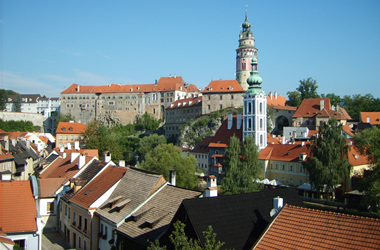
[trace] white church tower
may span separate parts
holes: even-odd
[[[244,115],[243,132],[243,139],[247,136],[253,136],[255,140],[255,143],[259,148],[261,150],[267,146],[267,98],[264,92],[261,88],[262,79],[259,75],[257,68],[257,59],[253,56],[251,66],[252,64],[252,69],[250,73],[250,77],[247,79],[248,89],[245,93],[244,98],[244,102],[243,111]]]

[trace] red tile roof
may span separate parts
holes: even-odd
[[[275,137],[274,139],[270,133],[267,133],[267,143],[270,144],[281,144],[281,137]]]
[[[9,134],[9,133],[1,129],[0,130],[0,134]]]
[[[369,218],[337,213],[305,208],[289,205],[285,205],[269,228],[257,243],[254,249],[379,249],[380,243],[380,219]]]
[[[81,123],[67,122],[59,122],[59,123],[56,130],[56,134],[80,134],[84,133],[87,129],[88,127],[85,125]]]
[[[272,107],[277,110],[281,110],[296,111],[297,109],[297,107],[287,106],[277,105],[276,105],[272,106]]]
[[[167,107],[166,110],[178,109],[190,107],[201,106],[202,104],[202,97],[200,96],[201,97],[196,97],[184,99],[181,99],[174,102]]]
[[[368,123],[372,124],[370,125],[380,125],[380,112],[360,112],[360,118],[363,123]],[[369,118],[369,122],[367,120],[367,118]]]
[[[0,160],[7,160],[5,159],[11,160],[15,158],[7,151],[6,151],[4,147],[0,145],[1,149],[0,158]]]
[[[273,160],[291,162],[299,162],[299,154],[302,153],[309,154],[310,151],[306,145],[306,143],[303,147],[302,144],[269,144],[268,146],[259,152],[259,159],[262,160]]]
[[[109,166],[105,169],[97,176],[92,180],[76,194],[74,196],[70,201],[82,207],[87,209],[99,198],[108,190],[118,181],[122,178],[127,170],[127,168],[125,167]]]
[[[69,179],[75,176],[79,171],[78,165],[79,157],[77,157],[71,164],[71,155],[69,154],[65,159],[59,160],[59,159],[53,162],[53,164],[40,175],[40,178],[67,178]],[[85,166],[89,161],[93,159],[93,157],[85,156]]]
[[[27,134],[27,132],[8,132],[9,139],[16,139],[20,137],[25,137]]]
[[[345,132],[352,137],[354,137],[355,136],[352,129],[349,125],[343,125],[343,131]]]
[[[354,166],[367,165],[371,165],[372,162],[368,160],[368,157],[364,155],[360,154],[361,153],[357,150],[356,149],[354,145],[353,144],[349,146],[348,157],[349,162]],[[349,139],[348,141],[350,141]]]
[[[271,92],[267,95],[267,104],[271,106],[285,106],[287,100],[284,96],[278,95],[276,95]]]
[[[2,231],[8,234],[10,233],[27,232],[33,232],[37,231],[37,227],[36,220],[37,215],[36,204],[32,191],[31,181],[18,181],[4,182],[0,181],[0,228],[2,228]]]
[[[226,92],[230,93],[234,93],[239,92],[243,93],[245,92],[239,83],[235,80],[214,80],[216,81],[211,81],[207,87],[202,91],[203,94],[214,93]]]
[[[157,84],[139,84],[131,85],[115,84],[111,84],[104,86],[82,86],[77,84],[73,84],[67,89],[60,93],[62,94],[79,93],[145,93],[161,91],[162,92],[168,91],[181,90],[185,91],[186,89],[184,80],[179,76],[174,76],[170,77],[161,77]],[[194,92],[194,85],[189,86],[191,92]]]
[[[320,107],[320,103],[322,99],[324,102],[324,108],[328,110],[331,110],[331,104],[329,98],[312,98],[310,99],[304,99],[303,101],[297,110],[293,117],[313,117],[320,113],[321,112]]]
[[[41,192],[40,196],[41,198],[56,197],[55,192],[69,179],[65,178],[45,178],[43,179],[39,179],[40,185],[40,192]]]

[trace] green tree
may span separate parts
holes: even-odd
[[[60,122],[64,122],[75,121],[71,114],[70,113],[64,114],[60,113],[58,116],[58,117],[55,118],[55,128],[59,127],[58,126],[59,121]]]
[[[318,98],[320,97],[317,92],[318,85],[317,84],[316,80],[315,80],[310,77],[308,79],[304,80],[300,80],[300,84],[298,88],[296,89],[300,94],[301,100],[307,99],[310,98]]]
[[[85,140],[85,147],[88,149],[98,149],[99,154],[101,154],[100,157],[101,160],[104,160],[103,155],[104,152],[109,151],[111,154],[112,160],[116,161],[124,159],[123,154],[120,149],[120,147],[116,139],[109,131],[104,124],[98,121],[91,121],[88,125],[88,129],[84,132],[83,136]]]
[[[330,94],[323,94],[322,93],[321,98],[329,98],[330,100],[331,105],[334,106],[338,105],[338,104],[340,105],[341,100],[342,102],[342,98],[339,96],[333,93],[328,93]]]
[[[194,156],[183,156],[181,148],[177,147],[172,144],[160,144],[145,155],[145,160],[140,163],[139,166],[144,169],[161,173],[168,179],[169,171],[174,169],[176,172],[176,182],[177,186],[188,188],[193,188],[198,184],[198,179],[196,175],[196,166],[197,162]]]
[[[343,106],[353,119],[359,119],[360,117],[360,112],[376,112],[380,111],[380,99],[378,98],[373,98],[375,97],[371,94],[367,94],[363,96],[359,94],[357,94],[352,96],[352,97],[347,95],[343,97]]]
[[[150,114],[146,113],[144,113],[141,117],[137,117],[137,120],[135,126],[136,130],[141,130],[154,131],[158,129],[161,121],[159,120],[154,119]]]
[[[8,95],[5,89],[0,89],[0,110],[2,111],[6,109],[6,102],[7,104]]]
[[[361,154],[367,155],[369,161],[373,163],[372,168],[368,175],[365,175],[359,185],[359,189],[362,191],[365,191],[365,202],[367,206],[371,206],[372,208],[376,208],[380,207],[380,167],[379,169],[380,161],[380,128],[376,127],[372,127],[372,128],[364,130],[356,135],[354,138],[354,144]]]
[[[15,112],[21,112],[21,96],[19,95],[17,95],[16,100],[14,104],[15,110]]]
[[[297,91],[290,91],[288,92],[287,93],[288,97],[288,101],[286,103],[287,106],[299,107],[302,101],[301,98],[301,94]]]
[[[34,126],[32,122],[30,121],[16,121],[12,120],[8,121],[4,121],[0,119],[0,128],[7,132],[11,132],[24,131],[22,132],[31,131],[40,131],[42,127],[38,126]]]
[[[345,185],[349,178],[351,170],[351,166],[348,160],[348,145],[346,145],[346,139],[343,135],[342,130],[343,132],[342,124],[338,122],[334,117],[327,123],[321,124],[318,134],[311,142],[311,153],[312,157],[304,163],[304,165],[308,172],[311,185],[319,193],[325,189],[329,192],[334,192],[336,185],[341,184]],[[329,199],[328,195],[327,199]]]
[[[259,190],[262,188],[261,185],[254,183],[253,180],[257,179],[260,171],[258,163],[258,147],[255,145],[253,137],[250,136],[245,138],[244,143],[242,148],[239,139],[234,136],[230,138],[228,146],[226,150],[226,155],[224,164],[225,176],[222,180],[222,188],[226,194],[234,194],[254,192]]]
[[[157,146],[161,144],[166,144],[167,142],[165,136],[156,134],[151,134],[151,135],[144,137],[139,141],[139,144],[138,151],[140,159],[143,160],[146,154]]]
[[[187,237],[185,233],[185,224],[178,220],[173,224],[174,230],[169,236],[170,241],[173,245],[174,249],[183,250],[203,250],[201,249],[210,250],[219,250],[225,243],[220,241],[216,241],[216,233],[214,233],[211,225],[210,224],[204,232],[203,230],[203,235],[205,240],[205,244],[204,248],[201,247],[199,241]],[[157,241],[153,243],[148,248],[148,250],[157,250],[161,249],[162,250],[167,249],[167,246],[160,247],[159,242]]]

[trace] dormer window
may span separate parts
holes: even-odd
[[[71,127],[70,126],[69,131],[73,131],[73,128]]]
[[[66,128],[64,127],[63,126],[62,131],[66,131]]]

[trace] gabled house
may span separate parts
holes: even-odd
[[[253,249],[378,249],[380,245],[380,219],[377,219],[312,209],[286,204],[267,228],[255,244]]]
[[[205,247],[205,239],[202,232],[206,230],[210,224],[213,228],[213,232],[216,233],[216,241],[225,242],[223,249],[250,249],[271,222],[273,218],[270,213],[274,206],[273,199],[278,196],[282,198],[284,203],[303,206],[301,198],[294,189],[267,189],[260,192],[198,199],[188,199],[184,200],[173,218],[169,229],[160,241],[161,244],[170,246],[169,236],[174,229],[173,224],[178,220],[185,224],[185,234],[189,237],[200,241],[202,247]]]
[[[155,173],[140,169],[130,167],[117,186],[109,198],[97,209],[96,214],[99,218],[98,244],[98,248],[103,250],[106,249],[110,249],[117,241],[116,229],[122,225],[125,221],[128,218],[135,212],[155,194],[166,186],[166,181],[162,174]]]
[[[360,122],[363,123],[367,123],[373,125],[380,125],[380,112],[360,112]]]
[[[344,108],[343,108],[338,105],[335,107],[332,106],[329,98],[312,98],[308,99],[304,99],[292,118],[292,127],[307,127],[311,130],[319,130],[319,126],[323,123],[327,123],[329,119],[334,118],[344,125],[346,124],[347,120],[351,120],[351,118]]]
[[[14,173],[14,179],[19,180],[28,180],[30,176],[35,172],[35,169],[38,165],[39,157],[35,150],[31,146],[30,142],[25,140],[18,140],[12,139],[9,144],[9,152],[14,158],[16,168]]]
[[[0,226],[2,233],[6,233],[6,238],[12,240],[15,244],[15,246],[26,249],[41,249],[41,241],[42,233],[39,213],[37,205],[38,191],[37,183],[35,178],[31,178],[30,180],[11,180],[10,172],[1,174],[0,189]]]
[[[151,244],[148,242],[153,242],[161,237],[163,233],[165,233],[168,228],[173,217],[184,199],[189,199],[198,197],[201,193],[197,191],[189,190],[166,184],[165,183],[163,188],[158,190],[157,194],[152,194],[152,198],[147,199],[147,201],[142,204],[142,206],[134,210],[130,215],[117,229],[117,237],[118,241],[116,247],[120,249],[147,249],[145,248]]]
[[[202,113],[203,115],[220,110],[226,108],[237,108],[243,106],[243,95],[245,92],[242,87],[237,80],[215,80],[210,82],[206,88],[202,92]]]
[[[56,131],[56,146],[62,148],[60,147],[64,147],[69,144],[73,147],[75,142],[76,141],[80,141],[79,142],[81,146],[84,142],[83,133],[87,130],[87,126],[81,123],[77,123],[72,121],[68,122],[59,122]]]
[[[108,164],[91,180],[76,192],[73,194],[64,195],[62,199],[63,201],[62,206],[68,206],[71,213],[71,219],[67,220],[66,221],[62,213],[61,216],[61,227],[63,227],[65,237],[71,247],[81,249],[98,249],[97,245],[98,241],[98,232],[99,218],[93,216],[97,208],[106,200],[107,200],[116,187],[120,180],[127,171],[127,167],[119,167]]]

